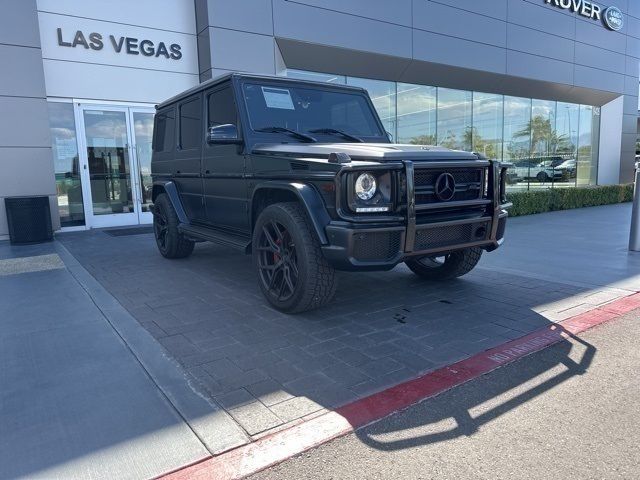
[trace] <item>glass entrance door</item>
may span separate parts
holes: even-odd
[[[151,186],[150,177],[151,142],[153,126],[153,113],[152,109],[77,104],[76,117],[79,128],[80,156],[82,167],[82,179],[87,227],[104,227],[150,223],[152,220],[149,208]]]
[[[146,109],[129,108],[130,120],[133,127],[133,150],[137,175],[136,174],[135,188],[139,193],[139,223],[152,223],[152,215],[150,211],[150,205],[152,201],[151,156],[152,156],[152,143],[154,120],[154,111]]]

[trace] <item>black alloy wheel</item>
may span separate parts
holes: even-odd
[[[413,257],[406,260],[405,263],[413,273],[427,280],[447,280],[462,276],[469,272],[476,266],[480,259],[483,251],[480,248],[474,247],[453,252],[440,256],[431,256]]]
[[[305,211],[300,204],[293,202],[271,204],[261,212],[256,221],[252,237],[252,254],[260,288],[267,301],[275,308],[285,313],[298,313],[321,307],[330,301],[336,290],[335,272],[324,257],[318,238]]]
[[[259,235],[259,242],[257,246],[259,275],[264,290],[278,302],[285,302],[291,299],[295,293],[299,280],[298,259],[295,244],[291,235],[284,225],[275,220],[271,221],[262,226],[262,230]]]
[[[154,233],[158,247],[162,251],[166,250],[167,245],[168,225],[166,213],[162,207],[156,206],[154,211],[153,224]]]
[[[189,256],[193,251],[195,242],[187,238],[180,232],[178,227],[179,223],[177,214],[171,202],[166,194],[162,193],[154,200],[153,217],[153,225],[154,235],[158,249],[163,256],[167,258],[184,258]]]

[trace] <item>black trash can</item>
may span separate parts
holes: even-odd
[[[49,202],[49,196],[34,196],[32,197],[9,197],[5,198],[5,206],[9,232],[10,242],[13,244],[24,244],[45,242],[53,239],[53,233]]]

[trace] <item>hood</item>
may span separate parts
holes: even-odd
[[[340,152],[348,154],[352,159],[384,162],[405,160],[422,161],[457,160],[467,161],[479,159],[477,155],[469,152],[448,149],[441,147],[404,144],[370,143],[277,143],[272,144],[256,144],[251,153],[258,154],[290,156],[311,157],[327,159],[331,152]]]

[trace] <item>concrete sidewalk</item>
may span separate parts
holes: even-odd
[[[6,242],[0,242],[0,478],[36,477],[41,478],[151,478],[207,457],[212,450],[227,448],[246,441],[244,435],[227,415],[189,386],[182,371],[146,331],[55,242],[36,246],[12,247]]]
[[[559,479],[640,479],[640,458],[638,447],[640,424],[640,406],[638,402],[640,354],[636,344],[640,331],[640,309],[623,317],[550,347],[407,409],[347,436],[326,444],[252,477],[253,480],[318,479],[359,480],[363,478],[378,479],[434,479],[443,480],[476,479],[552,480]]]

